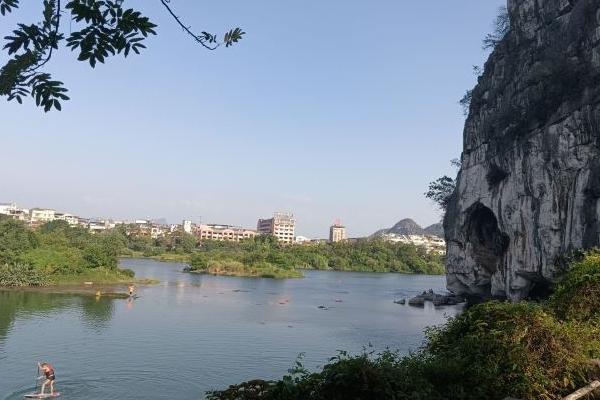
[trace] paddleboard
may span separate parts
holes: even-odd
[[[60,396],[62,395],[58,392],[53,393],[55,394],[50,394],[48,393],[44,394],[36,393],[28,394],[24,395],[24,398],[41,399],[55,398]]]

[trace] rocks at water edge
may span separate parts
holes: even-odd
[[[423,307],[426,301],[430,301],[436,306],[457,305],[457,304],[465,302],[465,298],[459,295],[451,294],[439,294],[430,289],[408,300],[408,305],[412,306],[416,306]],[[400,301],[395,301],[396,304],[405,304],[405,300],[403,299]]]

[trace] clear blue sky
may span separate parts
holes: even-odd
[[[351,236],[365,235],[407,216],[424,225],[437,222],[440,213],[422,196],[430,181],[444,174],[455,174],[448,161],[460,155],[464,118],[457,101],[475,82],[472,65],[482,65],[487,56],[480,44],[504,0],[359,1],[355,0],[328,0],[290,1],[272,0],[216,2],[173,0],[172,5],[193,28],[218,32],[240,25],[248,34],[238,46],[209,53],[193,43],[169,19],[157,0],[129,0],[130,5],[144,10],[159,26],[159,35],[150,39],[146,53],[126,60],[114,58],[94,70],[76,61],[71,52],[62,48],[48,69],[70,89],[71,101],[64,104],[63,111],[46,114],[29,102],[22,106],[0,100],[0,202],[13,200],[25,206],[45,206],[90,217],[99,216],[122,218],[164,217],[176,223],[184,218],[254,227],[257,217],[267,217],[277,210],[294,211],[298,220],[297,234],[325,238],[329,224],[338,217],[345,223]],[[34,20],[40,1],[27,1],[27,6],[13,16],[0,19],[0,34],[7,35],[18,20]]]

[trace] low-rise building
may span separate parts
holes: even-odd
[[[66,222],[71,226],[78,226],[80,223],[80,218],[71,214],[63,213],[56,213],[55,215],[55,219],[57,220],[61,220]]]
[[[13,202],[9,203],[0,203],[0,214],[10,217],[17,220],[24,221],[29,221],[30,216],[28,209],[22,209],[18,207],[16,203]]]
[[[296,236],[295,241],[295,243],[300,244],[308,244],[313,242],[313,240],[307,237],[303,236]]]
[[[10,215],[18,210],[17,204],[13,202],[9,203],[0,203],[0,214],[5,215]]]
[[[257,232],[260,234],[266,234],[275,236],[280,243],[290,244],[294,243],[295,237],[295,227],[296,221],[294,215],[290,213],[276,212],[273,218],[267,219],[259,219],[257,225]]]
[[[392,234],[384,234],[380,237],[384,240],[397,243],[397,242],[411,244],[418,246],[425,247],[428,251],[435,252],[441,254],[446,254],[446,243],[444,239],[434,235],[404,235],[396,234],[390,233]]]
[[[88,226],[89,231],[92,233],[101,233],[107,230],[108,230],[108,226],[106,225],[104,221],[89,221]]]
[[[184,220],[182,223],[182,227],[184,232],[192,234],[192,221],[188,220]]]
[[[96,219],[88,221],[87,226],[91,233],[100,233],[109,230],[114,229],[117,225],[115,222],[109,219]]]
[[[195,225],[193,233],[201,240],[233,241],[237,242],[255,237],[258,233],[254,230],[228,225],[206,224]]]
[[[30,210],[30,224],[33,228],[55,220],[56,218],[56,211],[52,209],[38,208],[34,208]]]

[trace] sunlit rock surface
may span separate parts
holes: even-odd
[[[511,23],[511,30],[491,54],[472,96],[469,115],[465,125],[462,164],[455,193],[447,211],[444,226],[448,250],[448,288],[455,293],[484,297],[507,297],[515,300],[543,293],[553,283],[565,264],[565,257],[573,250],[598,246],[600,239],[600,0],[509,0],[508,7]]]

